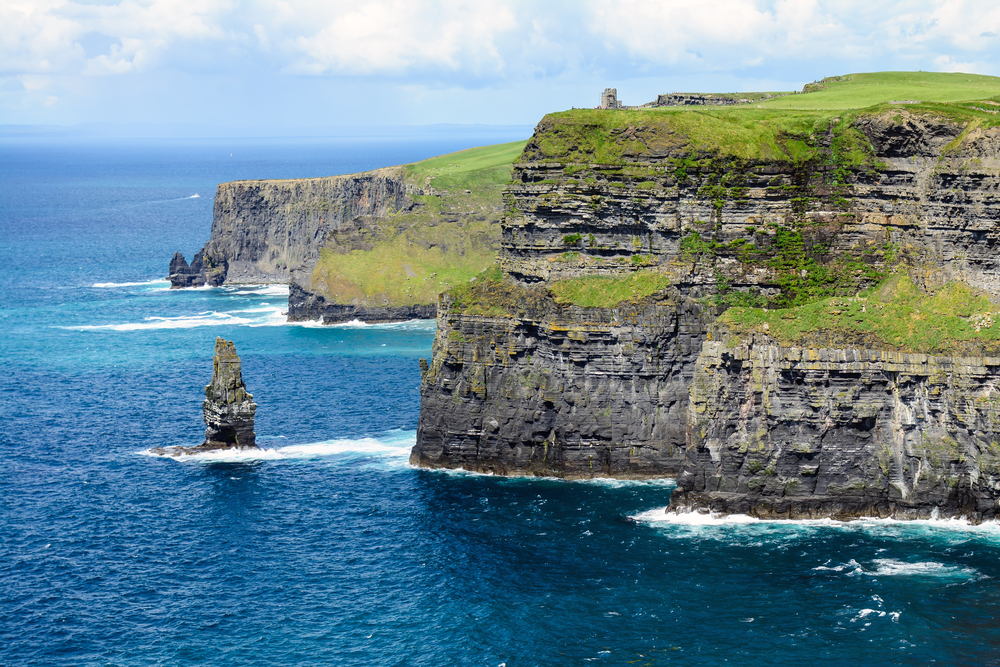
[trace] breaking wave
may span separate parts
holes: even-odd
[[[892,558],[877,558],[864,565],[853,559],[845,563],[834,565],[823,565],[814,567],[812,571],[823,572],[841,573],[851,577],[865,576],[874,577],[914,576],[927,577],[940,577],[956,579],[979,579],[983,576],[974,568],[931,561],[909,562]]]

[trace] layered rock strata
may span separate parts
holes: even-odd
[[[241,361],[232,342],[217,337],[213,359],[213,375],[211,381],[205,388],[206,399],[203,403],[203,417],[206,424],[205,441],[201,447],[208,449],[245,448],[256,447],[254,427],[254,419],[257,406],[251,394],[247,392],[241,373]]]
[[[861,349],[815,349],[779,346],[763,335],[733,346],[712,340],[704,343],[690,388],[688,457],[670,504],[675,508],[749,514],[766,518],[875,517],[926,518],[933,516],[964,516],[975,521],[997,517],[1000,499],[1000,358],[945,357]]]
[[[527,284],[571,278],[582,275],[616,275],[636,269],[633,257],[673,272],[676,282],[714,292],[720,278],[733,289],[777,291],[774,268],[767,262],[787,239],[781,232],[798,223],[804,250],[823,264],[851,255],[877,264],[873,254],[888,244],[915,253],[914,263],[926,267],[924,279],[938,283],[955,278],[1000,295],[1000,265],[996,260],[1000,235],[1000,129],[974,130],[942,120],[903,112],[862,118],[858,123],[871,145],[879,167],[850,168],[827,164],[712,158],[685,165],[693,150],[683,137],[660,128],[632,127],[610,131],[610,140],[620,143],[624,164],[582,163],[552,154],[546,143],[557,137],[563,144],[577,139],[556,123],[542,121],[515,169],[505,198],[508,213],[503,223],[500,266],[516,281]],[[682,247],[682,240],[695,232],[701,244]],[[820,145],[834,141],[833,134],[813,139]],[[711,265],[692,266],[691,259],[708,260]],[[750,250],[765,261],[751,261]]]

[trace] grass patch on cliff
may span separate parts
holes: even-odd
[[[826,129],[830,114],[816,111],[793,112],[743,108],[737,109],[709,107],[665,107],[652,109],[610,111],[580,109],[550,114],[541,121],[535,136],[526,149],[529,159],[624,165],[629,157],[653,154],[678,161],[680,167],[688,160],[694,165],[709,154],[740,159],[798,163],[814,159],[818,154],[817,149],[808,145],[802,138]]]
[[[427,184],[436,190],[446,190],[449,195],[464,199],[477,200],[498,198],[501,190],[510,180],[512,164],[522,152],[527,141],[520,141],[483,147],[473,148],[407,165],[404,168],[407,181],[422,188]],[[432,198],[417,195],[426,204],[434,205]],[[468,198],[461,195],[473,195]]]
[[[354,250],[341,254],[326,248],[321,250],[321,256],[314,268],[311,281],[312,289],[334,303],[351,303],[356,299],[361,303],[371,305],[408,305],[436,303],[438,294],[454,285],[464,283],[495,261],[494,245],[498,235],[497,223],[487,222],[443,223],[430,226],[415,226],[397,233],[392,227],[384,232],[385,238],[376,242],[372,250]]]
[[[991,303],[986,293],[959,282],[950,282],[931,295],[918,289],[906,275],[896,274],[855,297],[831,297],[789,309],[731,308],[719,318],[733,334],[767,333],[781,344],[812,347],[863,347],[938,354],[1000,354],[1000,308]]]
[[[339,252],[333,247],[324,247],[311,275],[310,289],[332,302],[346,304],[356,302],[367,305],[407,305],[436,303],[439,293],[466,282],[494,263],[500,235],[499,223],[502,213],[502,190],[509,181],[512,163],[521,152],[526,141],[470,149],[403,166],[407,182],[419,188],[429,185],[436,194],[414,195],[415,206],[410,210],[376,221],[375,229],[369,232],[367,248]]]
[[[811,86],[813,91],[735,107],[692,106],[612,110],[577,109],[546,115],[526,149],[525,155],[532,160],[619,165],[639,157],[651,157],[680,171],[688,167],[709,166],[712,158],[799,164],[822,160],[828,151],[839,165],[874,166],[875,162],[868,140],[853,124],[858,117],[904,109],[912,113],[942,116],[960,124],[977,118],[984,127],[1000,125],[1000,117],[976,107],[990,107],[984,100],[1000,95],[1000,77],[963,74],[911,72],[882,72],[831,77]],[[821,139],[830,135],[833,145],[827,148]],[[889,104],[917,100],[921,104]]]
[[[668,287],[670,283],[668,276],[655,270],[648,269],[636,271],[622,276],[587,276],[554,282],[549,285],[549,289],[558,303],[566,303],[584,307],[613,307],[624,301],[636,301],[652,295]]]
[[[448,294],[452,300],[450,312],[493,317],[505,317],[514,316],[529,310],[537,310],[547,312],[551,302],[543,290],[522,287],[504,278],[499,266],[494,264],[481,272],[472,279],[454,287]]]

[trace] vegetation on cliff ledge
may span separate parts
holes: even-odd
[[[612,308],[623,303],[638,302],[666,290],[670,285],[669,277],[656,269],[644,269],[617,276],[595,275],[550,282],[542,286],[531,288],[521,286],[509,280],[502,273],[498,264],[485,270],[473,279],[450,290],[451,312],[495,317],[520,316],[530,311],[545,312],[551,304],[572,305],[590,308]]]
[[[727,333],[741,337],[754,333],[764,333],[787,346],[868,348],[937,354],[963,354],[1000,355],[1000,308],[991,303],[986,293],[959,282],[949,282],[933,293],[922,292],[907,275],[899,273],[888,277],[878,285],[853,297],[830,297],[788,309],[730,308],[718,320]]]
[[[670,285],[669,277],[656,269],[645,269],[618,276],[593,275],[552,282],[547,286],[557,302],[586,307],[613,307],[623,302],[644,299],[665,289]]]

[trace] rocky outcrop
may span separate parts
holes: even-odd
[[[247,180],[220,184],[216,192],[210,240],[188,266],[179,252],[171,263],[169,279],[174,287],[208,284],[271,283],[288,283],[296,270],[307,276],[319,255],[320,248],[346,224],[357,218],[384,216],[405,207],[407,188],[401,168],[388,168],[365,173],[331,177],[284,180]]]
[[[203,403],[203,417],[206,424],[205,441],[201,447],[211,449],[256,447],[254,428],[254,418],[257,405],[253,401],[253,395],[247,392],[241,373],[241,361],[232,342],[217,337],[213,362],[213,374],[211,382],[205,388],[206,399]]]
[[[170,263],[168,278],[171,284],[171,289],[202,286],[206,284],[213,286],[219,286],[224,282],[227,265],[224,260],[219,264],[214,263],[210,266],[206,266],[203,250],[194,255],[191,265],[188,264],[182,253],[176,252]]]
[[[677,294],[615,308],[593,309],[560,306],[538,290],[522,290],[512,295],[516,310],[506,317],[454,313],[445,297],[436,335],[432,360],[423,370],[418,435],[410,463],[427,467],[454,467],[501,474],[525,474],[579,477],[599,476],[646,477],[675,473],[682,463],[688,386],[708,318],[700,305]]]
[[[913,518],[964,516],[975,521],[996,518],[1000,506],[1000,358],[944,357],[860,349],[783,348],[761,335],[733,347],[717,341],[706,341],[698,358],[690,393],[688,459],[670,503],[674,509],[696,509],[777,518],[857,517],[866,516]]]
[[[718,378],[720,396],[734,395],[754,377],[743,367],[721,370],[700,356],[714,316],[733,303],[786,303],[806,293],[854,294],[904,258],[916,283],[931,289],[953,278],[1000,296],[1000,129],[981,130],[930,114],[900,109],[846,121],[834,118],[826,132],[795,138],[776,134],[775,142],[798,141],[816,151],[813,160],[737,156],[669,125],[670,116],[637,116],[635,126],[618,126],[597,112],[591,125],[582,114],[542,120],[514,170],[505,198],[500,264],[506,282],[525,295],[497,316],[441,301],[433,357],[423,373],[421,415],[411,461],[417,465],[455,467],[506,474],[599,475],[683,475],[678,500],[686,507],[788,514],[789,505],[771,504],[778,481],[818,501],[799,505],[803,514],[926,513],[938,502],[986,517],[991,476],[946,466],[914,468],[923,455],[904,441],[891,450],[899,463],[879,480],[865,478],[888,436],[872,435],[870,452],[851,444],[854,435],[899,424],[911,436],[921,430],[881,403],[876,415],[830,413],[821,420],[832,447],[844,452],[822,483],[809,474],[790,444],[755,464],[775,475],[764,501],[747,504],[747,487],[712,441],[731,442],[740,405],[718,399],[708,417],[699,412],[708,400],[689,387],[693,377]],[[670,279],[669,295],[626,300],[611,308],[585,308],[556,303],[549,289],[557,283],[595,276],[620,277],[651,270]],[[989,386],[992,365],[941,360],[937,368],[975,368],[952,386],[938,408],[960,424],[963,409]],[[842,383],[903,392],[901,400],[914,411],[919,393],[934,391],[929,379],[900,384],[901,370],[843,370]],[[961,442],[967,459],[988,446],[992,431],[984,423],[963,436],[949,426],[934,432],[937,443]],[[826,387],[803,403],[809,411],[781,413],[767,429],[795,431],[812,414]],[[845,155],[845,137],[872,150],[868,163]],[[771,402],[797,389],[778,374]],[[830,489],[855,488],[860,479],[866,485],[860,494],[832,496]],[[707,435],[695,437],[693,414]]]
[[[654,104],[658,106],[725,106],[751,103],[782,96],[765,93],[761,94],[750,95],[735,93],[672,93],[658,95]]]
[[[194,454],[217,450],[240,448],[256,448],[254,421],[257,406],[251,394],[247,392],[241,373],[241,360],[236,352],[234,344],[219,337],[216,341],[213,359],[213,373],[211,381],[205,388],[206,399],[203,403],[203,418],[206,424],[205,441],[197,447],[176,447],[154,448],[153,453],[164,455]]]

